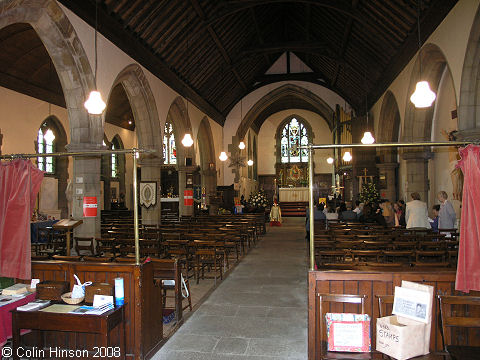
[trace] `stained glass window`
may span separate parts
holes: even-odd
[[[299,121],[295,118],[292,118],[291,121],[286,124],[281,133],[280,149],[281,155],[281,163],[298,162],[308,162],[308,150],[304,149],[295,148],[295,146],[308,145],[309,141],[307,129],[303,123]]]
[[[167,120],[164,130],[163,143],[163,154],[164,164],[177,164],[176,155],[176,151],[175,136],[174,136],[172,124]]]
[[[37,135],[37,153],[42,154],[54,153],[55,135],[52,130],[48,127],[45,121],[40,128]],[[54,157],[37,157],[37,163],[38,169],[50,174],[54,174],[55,170]]]

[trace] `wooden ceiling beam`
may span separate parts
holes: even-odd
[[[213,24],[227,17],[239,12],[244,11],[252,7],[271,4],[276,4],[291,3],[293,0],[232,0],[221,2],[225,9],[224,12],[208,20],[208,24]],[[325,0],[296,0],[295,3],[300,3],[309,4],[315,6],[328,8],[340,12],[345,15],[354,18],[361,23],[363,22],[362,16],[358,11],[354,11],[349,7],[337,1]]]
[[[256,17],[254,8],[253,7],[249,9],[250,14],[252,18],[254,25],[257,38],[258,41],[260,45],[263,45],[264,43],[262,35],[260,31],[259,25],[257,20]],[[266,64],[271,64],[268,54],[264,53],[263,55],[264,61],[265,59]]]
[[[225,61],[227,65],[231,65],[231,60],[219,38],[212,26],[206,23],[206,17],[200,5],[197,0],[190,0],[193,7],[199,17],[204,24],[211,38],[212,38]],[[233,67],[231,71],[232,71],[241,87],[246,91],[247,87],[244,82],[237,70]]]
[[[350,38],[353,22],[353,18],[350,17],[347,21],[343,35],[340,50],[338,54],[338,58],[340,59],[344,58],[345,52]],[[337,62],[333,78],[332,79],[332,86],[335,86],[340,72],[340,64],[341,63]],[[352,9],[356,9],[358,5],[358,0],[352,0]]]
[[[287,51],[296,52],[294,51],[303,52],[313,52],[317,50],[327,50],[324,52],[332,54],[328,49],[331,49],[326,42],[302,42],[294,41],[292,42],[286,42],[271,44],[265,44],[262,46],[247,48],[240,52],[242,56],[247,55],[255,54],[274,53],[282,53]]]
[[[61,107],[66,108],[65,98],[62,91],[61,93],[54,92],[49,89],[42,87],[37,84],[31,83],[26,80],[12,75],[7,73],[0,72],[0,86],[7,88],[12,90],[53,104]]]
[[[396,50],[396,54],[392,57],[390,62],[386,67],[368,95],[369,102],[368,109],[372,106],[388,88],[393,81],[400,73],[405,66],[408,63],[418,50],[418,34],[414,30],[405,40],[402,46]],[[447,15],[457,2],[457,0],[437,0],[432,2],[420,20],[421,33],[422,37],[422,43],[425,41]]]
[[[123,28],[120,23],[99,7],[98,10],[98,30],[107,38],[133,59],[141,64],[173,90],[183,96],[188,98],[192,103],[218,123],[223,126],[225,119],[225,115],[203,97],[157,56],[155,55],[134,36]],[[78,16],[92,26],[96,23],[94,19],[95,9],[94,5],[89,1],[85,1],[79,2],[75,0],[60,0],[58,1],[71,10]]]

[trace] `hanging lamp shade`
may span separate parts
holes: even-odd
[[[334,160],[332,157],[328,157],[326,161],[327,161],[328,164],[333,164]]]
[[[436,94],[431,90],[427,81],[419,81],[416,85],[415,92],[411,95],[410,100],[414,104],[416,108],[423,108],[430,107],[436,98]]]
[[[252,162],[254,161],[250,159],[247,161],[247,165],[250,166],[252,166],[254,162]]]
[[[371,132],[367,131],[364,134],[363,138],[361,140],[362,144],[373,144],[375,141],[374,137],[372,136]]]
[[[222,162],[227,160],[228,158],[228,157],[225,151],[222,151],[219,157],[219,158]]]
[[[51,129],[48,129],[45,134],[44,137],[44,138],[47,142],[48,143],[52,143],[55,138],[55,136]]]
[[[241,141],[238,146],[240,150],[241,148],[241,150],[245,149],[246,146],[244,142],[242,141]]]
[[[84,105],[87,110],[89,114],[98,115],[102,114],[104,110],[106,107],[106,105],[101,96],[100,92],[96,90],[92,91],[91,91],[89,96],[87,100],[85,101]]]
[[[183,146],[187,147],[191,147],[193,144],[193,139],[190,133],[186,133],[184,136],[184,137],[181,142],[182,142]]]
[[[343,160],[347,162],[351,161],[352,160],[352,156],[349,151],[346,151],[343,156]]]

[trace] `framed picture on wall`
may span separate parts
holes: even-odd
[[[152,206],[155,206],[157,201],[157,183],[155,182],[147,182],[141,181],[140,184],[140,205],[145,207],[148,208]]]

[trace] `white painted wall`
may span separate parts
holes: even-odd
[[[259,137],[258,148],[259,158],[258,171],[259,175],[275,175],[276,151],[276,135],[279,125],[288,117],[292,115],[298,115],[307,121],[312,128],[313,136],[313,143],[318,144],[332,144],[332,134],[325,119],[319,115],[310,111],[299,109],[281,111],[272,115],[266,119],[259,132],[258,139]],[[333,156],[333,151],[329,150],[316,150],[314,155],[315,171],[316,174],[323,173],[331,173],[331,165],[326,164],[326,160],[329,156]]]

